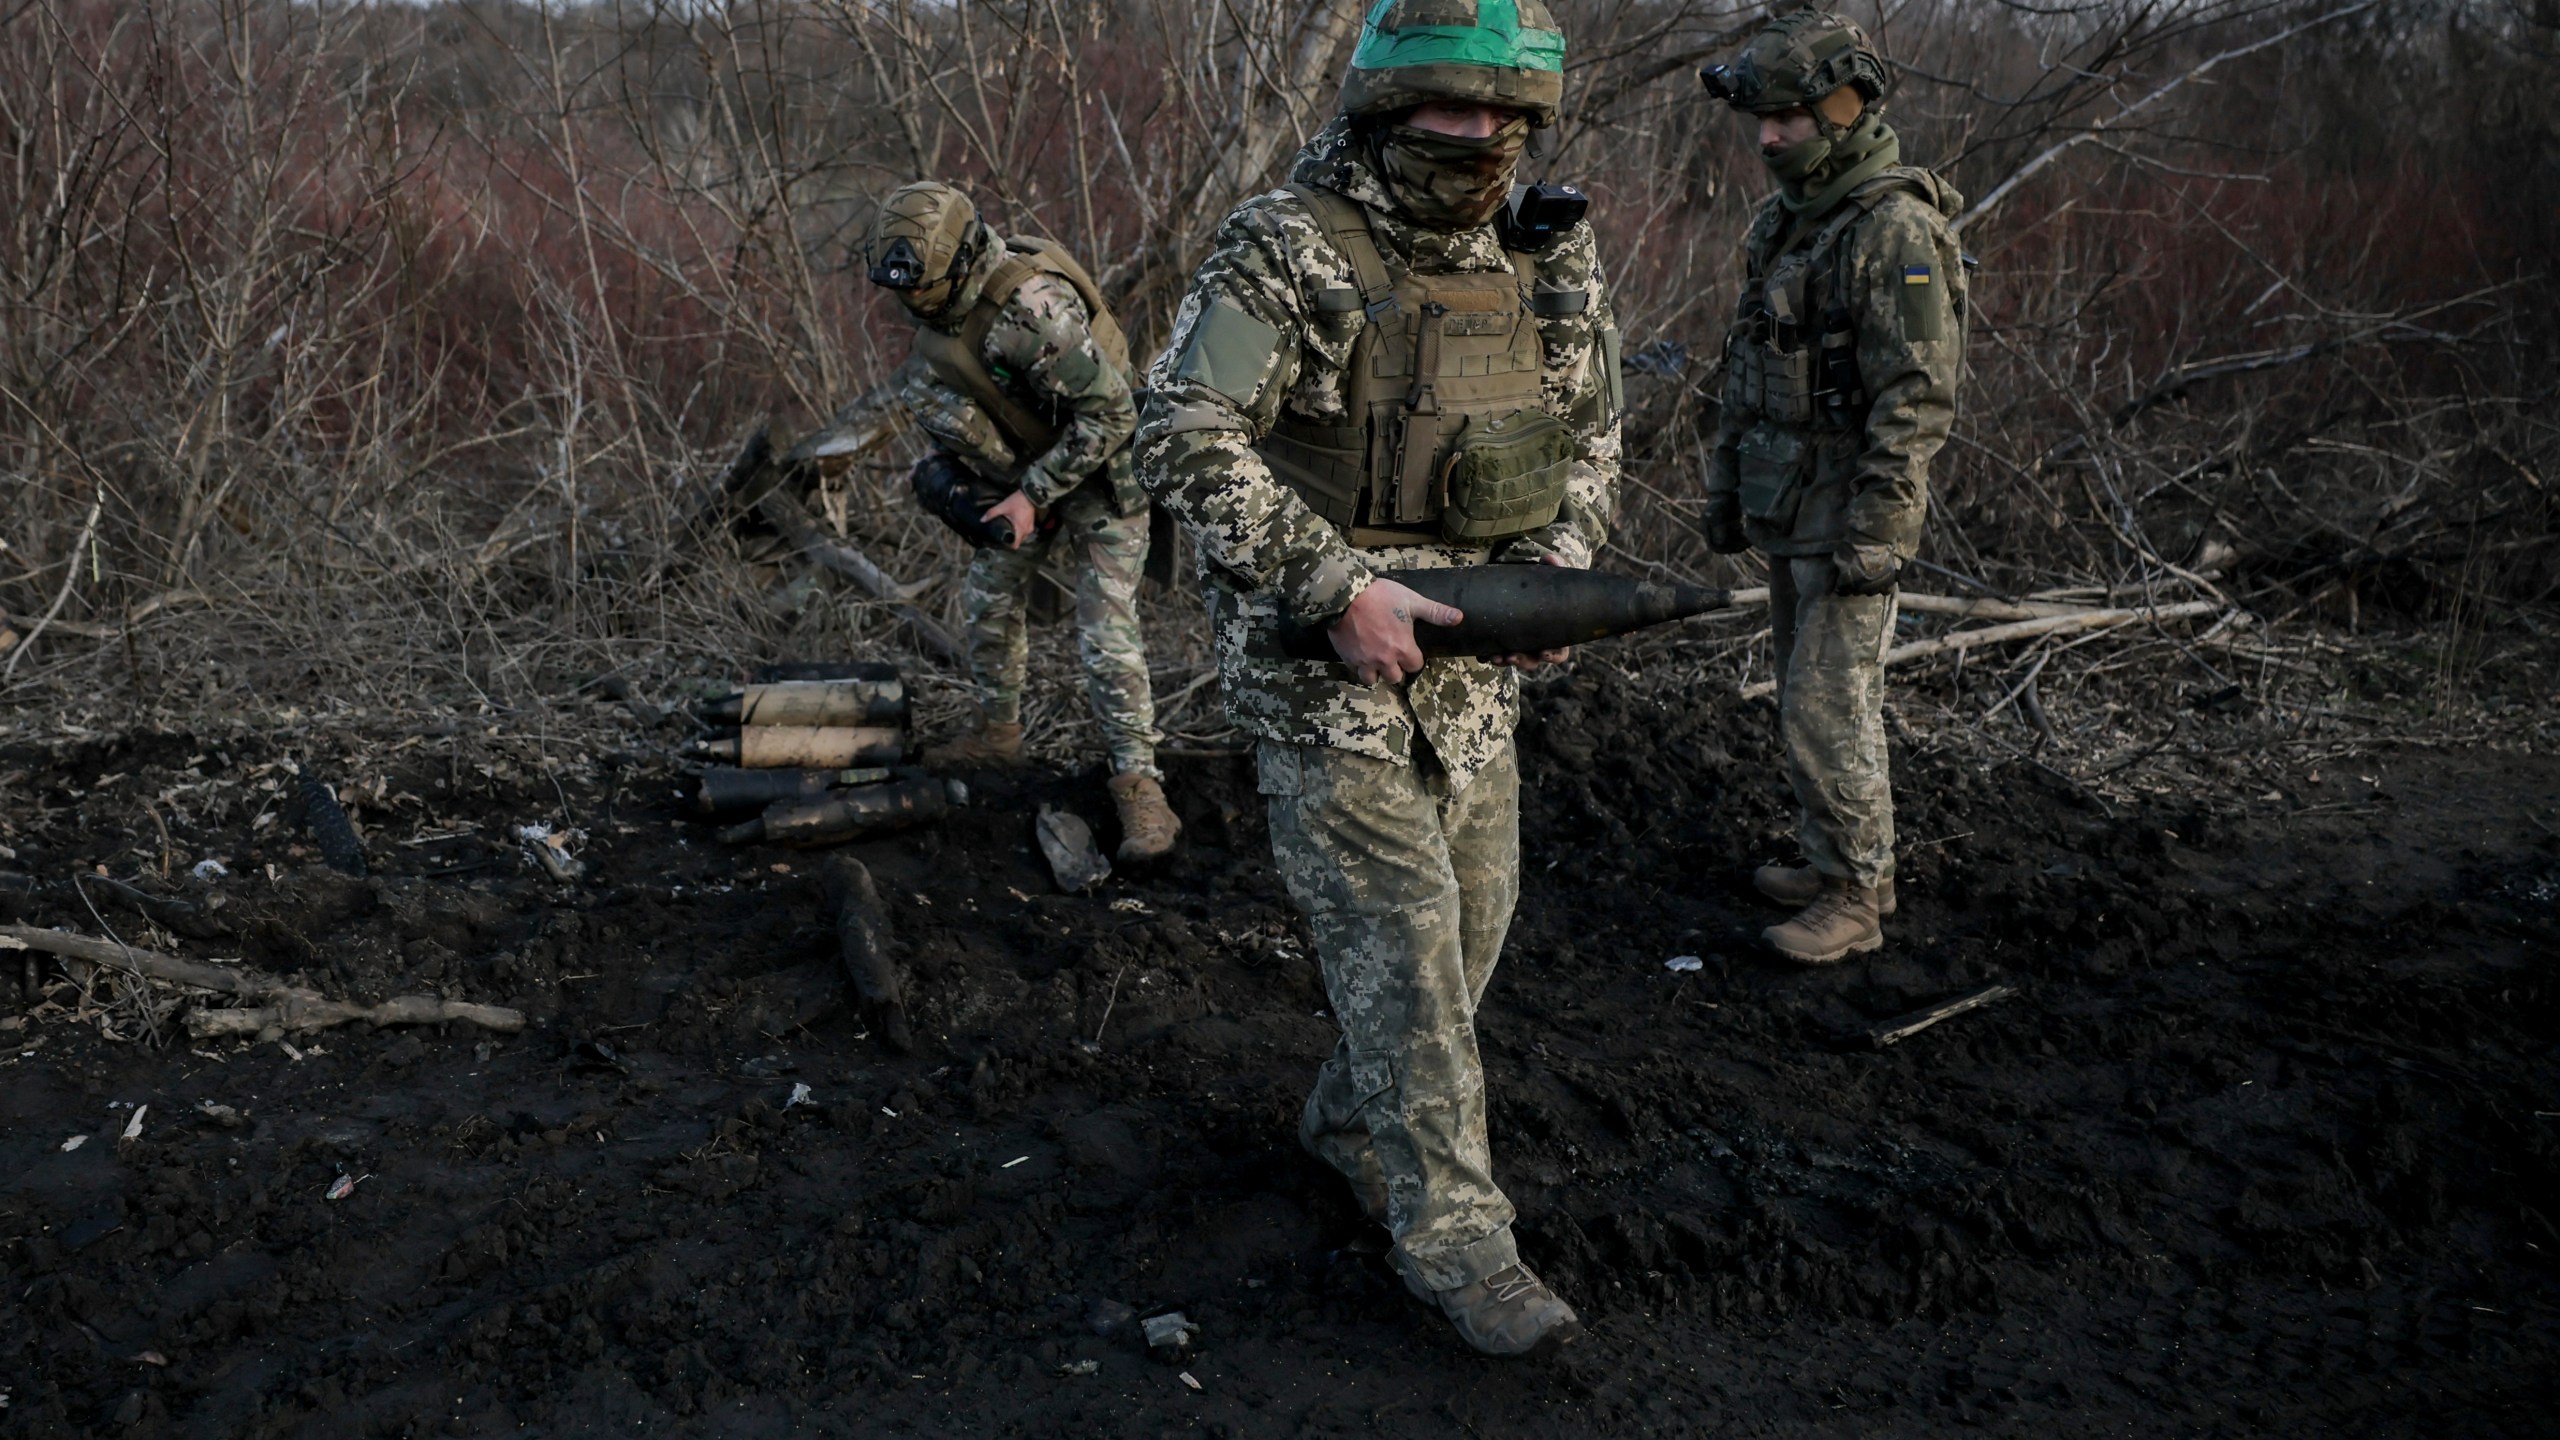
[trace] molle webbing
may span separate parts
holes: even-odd
[[[1396,273],[1376,242],[1364,207],[1347,197],[1309,185],[1289,186],[1350,270],[1355,291],[1325,290],[1310,298],[1319,314],[1362,313],[1366,322],[1344,376],[1344,424],[1310,423],[1284,413],[1258,448],[1276,476],[1292,486],[1315,512],[1365,547],[1449,540],[1443,525],[1474,524],[1483,507],[1452,506],[1449,491],[1456,446],[1510,434],[1497,423],[1543,405],[1543,360],[1534,257],[1512,251],[1509,272]],[[1569,315],[1583,308],[1562,297],[1545,305]],[[1540,525],[1552,518],[1553,505],[1524,511]]]
[[[966,395],[988,414],[1025,462],[1047,451],[1056,443],[1061,426],[1016,398],[988,369],[983,358],[987,340],[1006,303],[1030,280],[1046,273],[1075,290],[1088,312],[1088,330],[1105,361],[1127,377],[1133,375],[1127,339],[1088,273],[1059,247],[1038,238],[1018,237],[1005,241],[1010,253],[995,267],[956,334],[921,326],[915,345],[939,379]]]

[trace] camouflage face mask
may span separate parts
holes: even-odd
[[[1507,198],[1517,163],[1525,148],[1530,128],[1526,117],[1515,116],[1488,138],[1461,138],[1400,124],[1388,128],[1378,146],[1380,164],[1399,203],[1416,222],[1433,229],[1456,230],[1487,224]]]

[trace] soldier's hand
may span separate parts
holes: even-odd
[[[1739,494],[1733,491],[1710,492],[1701,524],[1705,538],[1711,550],[1719,554],[1736,554],[1751,548],[1744,525]]]
[[[1463,620],[1462,610],[1426,598],[1398,582],[1381,577],[1373,580],[1326,631],[1337,653],[1364,684],[1398,684],[1420,670],[1425,662],[1412,628],[1418,623],[1452,627]]]
[[[1571,648],[1561,648],[1544,652],[1507,654],[1487,657],[1490,663],[1507,666],[1524,671],[1532,670],[1548,664],[1561,664],[1570,660]],[[1560,557],[1551,553],[1540,556],[1540,563],[1566,568],[1567,562]]]
[[[1037,508],[1025,492],[1017,490],[983,513],[981,520],[988,523],[1000,518],[1010,521],[1013,537],[1009,548],[1018,550],[1035,531],[1037,524]]]

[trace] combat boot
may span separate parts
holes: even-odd
[[[1431,1291],[1407,1271],[1402,1273],[1409,1291],[1437,1307],[1475,1351],[1494,1357],[1525,1357],[1547,1354],[1579,1340],[1583,1330],[1576,1312],[1521,1263],[1517,1262],[1477,1282],[1449,1290]]]
[[[1883,943],[1878,891],[1846,881],[1825,878],[1820,893],[1791,920],[1764,930],[1763,938],[1782,955],[1805,964],[1828,964],[1852,954],[1877,950]]]
[[[1024,727],[1018,722],[981,722],[976,728],[958,737],[927,748],[921,758],[925,766],[934,769],[974,769],[1019,767],[1023,763],[1025,750]]]
[[[1790,866],[1773,862],[1759,867],[1753,874],[1753,886],[1766,898],[1784,905],[1799,908],[1810,904],[1819,896],[1822,885],[1822,875],[1811,865]],[[1891,917],[1898,909],[1895,879],[1888,877],[1878,888],[1880,916]]]
[[[1122,864],[1136,864],[1160,859],[1172,850],[1182,827],[1167,803],[1160,785],[1153,777],[1133,773],[1113,776],[1107,786],[1118,810],[1123,837],[1116,854]]]

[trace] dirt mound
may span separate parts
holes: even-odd
[[[424,743],[381,769],[367,878],[336,876],[299,854],[273,746],[251,734],[149,736],[0,758],[32,801],[11,866],[41,878],[96,866],[223,900],[224,938],[169,946],[242,959],[353,999],[424,992],[527,1009],[529,1033],[333,1032],[296,1046],[111,1043],[58,1017],[9,1032],[0,1097],[0,1432],[29,1435],[934,1434],[1924,1434],[1967,1423],[2006,1433],[2545,1433],[2560,1371],[2560,995],[2548,938],[2560,923],[2559,764],[2526,755],[2406,752],[2270,789],[2109,801],[2026,760],[2003,768],[1897,747],[1906,877],[1892,944],[1876,958],[1812,974],[1762,959],[1747,867],[1784,850],[1789,813],[1759,708],[1707,707],[1588,673],[1533,693],[1526,722],[1525,899],[1482,1028],[1501,1177],[1520,1206],[1523,1249],[1593,1324],[1590,1341],[1552,1366],[1482,1364],[1402,1295],[1343,1190],[1291,1143],[1304,1084],[1333,1034],[1307,940],[1269,868],[1247,766],[1191,761],[1173,779],[1190,847],[1169,871],[1057,896],[1031,845],[1038,804],[1071,806],[1112,837],[1094,779],[988,780],[943,829],[859,850],[878,877],[915,1004],[916,1055],[890,1058],[846,1004],[811,857],[719,848],[674,812],[666,776],[631,760],[557,778],[588,843],[589,882],[556,886],[516,853],[517,795]],[[1994,979],[2021,993],[1880,1052],[1862,1038],[1877,1021]],[[0,891],[31,923],[96,928],[77,898]],[[1189,1351],[1150,1357],[1138,1321],[1178,1309],[1198,1327]],[[161,883],[215,853],[228,878]]]

